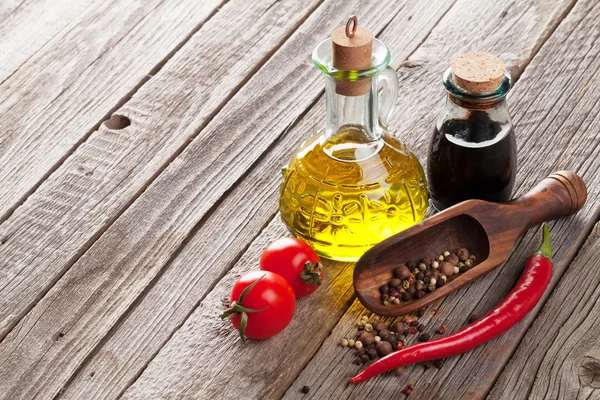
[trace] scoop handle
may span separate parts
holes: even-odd
[[[568,216],[574,214],[582,208],[587,198],[587,191],[586,186],[582,178],[573,171],[559,171],[552,174],[543,180],[528,192],[516,199],[506,204],[513,206],[518,206],[522,214],[528,218],[526,229],[530,228],[544,222]]]

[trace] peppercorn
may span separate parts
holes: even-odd
[[[468,271],[468,267],[464,265],[461,267],[459,267],[459,273],[463,273],[467,271]]]
[[[356,354],[358,356],[363,356],[361,355],[366,354],[367,350],[366,349],[361,347],[357,349]],[[356,343],[361,343],[357,341]]]
[[[445,256],[445,261],[449,262],[453,265],[456,266],[459,261],[459,259],[455,254],[451,254],[446,257]]]
[[[406,263],[406,265],[409,269],[413,269],[417,266],[416,265],[414,262],[410,261]]]
[[[384,329],[387,329],[387,325],[382,321],[377,321],[372,324],[372,328],[378,332]]]
[[[430,339],[430,335],[427,333],[423,333],[418,337],[419,341],[423,342],[431,340]]]
[[[410,396],[412,393],[415,385],[409,384],[402,390],[402,393],[406,395],[406,396]]]
[[[379,315],[375,315],[373,318],[374,321],[379,321],[381,317]]]
[[[348,341],[349,343],[348,339],[344,338],[342,340],[341,338],[340,345],[342,347],[347,347],[348,345]]]
[[[433,269],[431,272],[431,278],[436,279],[439,277],[440,273],[438,269]]]
[[[415,286],[410,286],[407,290],[408,294],[409,292],[413,298],[416,294],[416,288],[413,287]]]
[[[364,354],[360,356],[363,363],[367,362],[371,359],[370,358],[368,354]]]
[[[413,275],[415,275],[421,271],[419,269],[415,267],[412,271],[411,271]]]
[[[440,270],[441,274],[442,274],[448,277],[452,276],[454,273],[454,266],[448,262],[443,262],[441,265]]]
[[[424,278],[424,273],[422,272],[417,272],[419,273],[415,274],[415,279],[418,281],[422,281],[426,278]]]
[[[401,283],[401,287],[406,290],[407,289],[410,287],[410,282],[407,280],[403,280]]]
[[[395,302],[393,301],[397,299],[393,296],[392,295],[389,299],[390,303]]]
[[[429,284],[427,287],[428,292],[433,292],[436,288],[436,284]]]
[[[438,369],[441,369],[443,366],[445,362],[445,359],[438,359],[433,361],[433,365]]]
[[[403,332],[404,328],[404,323],[400,321],[396,321],[391,327],[392,331],[399,333]]]
[[[409,326],[413,327],[417,327],[419,325],[419,321],[416,319],[411,319],[409,323]]]
[[[374,338],[374,342],[375,344],[381,341],[381,337],[379,336],[375,336]]]
[[[388,300],[384,300],[383,303],[384,306],[386,306],[390,305],[390,301]]]
[[[469,256],[469,259],[473,261],[474,263],[476,260],[476,256],[472,254]]]
[[[432,271],[430,270],[428,270],[424,272],[424,275],[425,279],[423,280],[427,280],[431,278],[432,276]]]
[[[425,370],[431,369],[433,365],[432,364],[431,362],[426,362],[422,363],[422,364]]]
[[[469,258],[469,253],[467,249],[465,248],[460,248],[456,253],[457,257],[458,255],[459,260],[464,262],[465,260]]]
[[[399,305],[400,304],[400,300],[399,298],[395,298],[393,301],[394,306],[395,305]]]
[[[391,297],[397,297],[399,293],[398,291],[394,290],[390,293]]]
[[[383,340],[376,344],[376,350],[379,356],[382,357],[386,356],[392,352],[392,345],[388,342]]]
[[[395,375],[399,376],[403,374],[405,371],[405,367],[399,367],[394,370]]]
[[[360,335],[359,340],[363,345],[367,346],[373,343],[374,341],[374,336],[372,333],[368,332],[364,332]]]
[[[367,354],[371,360],[378,358],[378,354],[375,348],[368,350]]]
[[[404,332],[408,332],[404,334],[414,334],[418,333],[417,329],[415,327],[411,327],[408,329],[409,330]]]
[[[396,335],[389,334],[384,337],[383,336],[383,341],[385,341],[391,344],[393,348],[398,340]]]
[[[429,258],[426,257],[421,259],[421,262],[427,266],[430,266],[432,264],[433,260]]]
[[[409,301],[413,299],[413,297],[410,292],[405,292],[401,294],[402,301]]]
[[[468,322],[471,323],[472,323],[478,320],[480,318],[475,314],[471,314],[468,319]]]
[[[446,283],[442,280],[441,279],[437,280],[436,284],[436,288],[438,288],[444,285]]]
[[[397,288],[401,283],[401,279],[397,278],[394,278],[390,280],[389,285],[390,286],[393,288]]]
[[[438,261],[441,262],[445,260],[443,259],[445,259],[443,255],[439,255],[437,258]]]
[[[445,284],[447,281],[447,276],[443,274],[440,274],[439,279],[443,281]]]
[[[423,309],[418,310],[416,314],[417,314],[417,318],[418,316],[419,318],[423,316],[425,313],[425,309],[421,308]]]
[[[414,284],[416,285],[414,285],[417,291],[417,292],[423,290],[424,286],[423,282],[419,280],[420,281],[416,281],[418,282]]]
[[[443,254],[444,257],[448,257],[451,253],[448,251],[444,251]]]
[[[309,392],[310,389],[309,386],[306,386],[306,385],[302,387],[301,392],[304,394],[310,393]]]
[[[361,318],[362,321],[365,321],[365,323],[367,322],[369,318],[367,317],[369,316],[363,315]]]
[[[389,286],[387,284],[385,285],[380,286],[379,291],[382,294],[388,294],[390,290]]]
[[[361,356],[356,356],[353,362],[353,363],[359,365],[363,364],[363,362]]]
[[[419,332],[423,332],[425,330],[425,326],[422,324],[418,324],[417,327],[416,327]]]
[[[405,336],[399,336],[398,339],[398,343],[400,343],[404,346],[408,345],[407,344],[407,340]]]
[[[364,329],[366,332],[370,332],[374,329],[373,325],[367,323],[366,325],[365,323]]]
[[[403,348],[404,346],[404,344],[402,342],[398,341],[394,346],[394,350],[399,350]]]
[[[417,293],[417,298],[421,298],[425,296],[427,294],[422,290],[418,290]]]
[[[413,318],[412,317],[407,315],[403,319],[405,323],[410,325],[410,324],[413,320]]]
[[[469,268],[473,266],[473,261],[471,259],[467,259],[464,263],[465,266]]]
[[[444,325],[441,325],[437,330],[436,332],[439,334],[443,334],[446,333],[447,329],[448,328]]]
[[[391,333],[390,332],[388,329],[385,328],[379,331],[378,332],[378,336],[382,337],[382,338]]]
[[[355,341],[351,339],[349,339],[348,342],[348,346],[350,347],[354,347],[355,343]]]
[[[458,267],[453,267],[454,274],[458,274],[460,271]]]
[[[418,269],[421,271],[425,271],[427,268],[426,264],[422,263],[421,262],[418,266]]]
[[[404,280],[406,280],[410,275],[410,269],[405,265],[403,264],[398,267],[394,269],[394,276],[399,279]]]
[[[433,261],[431,265],[432,267],[432,268],[436,269],[439,268],[439,264],[440,265],[438,261]]]

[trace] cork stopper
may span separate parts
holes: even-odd
[[[351,16],[348,21],[345,27],[338,27],[332,33],[332,43],[333,67],[337,69],[346,71],[367,69],[371,67],[373,36],[369,30],[363,27],[358,27],[358,21],[356,16]],[[370,79],[361,79],[356,81],[342,80],[336,81],[336,93],[348,96],[357,96],[369,92],[370,88]]]
[[[458,56],[453,59],[451,65],[452,76],[455,83],[464,90],[471,93],[478,94],[490,93],[496,90],[502,83],[505,71],[504,63],[498,58],[488,53],[476,52],[470,52]]]

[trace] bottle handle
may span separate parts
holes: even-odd
[[[378,117],[379,123],[384,129],[387,129],[396,104],[399,88],[399,82],[395,69],[389,66],[388,66],[378,74],[378,93],[379,113]]]

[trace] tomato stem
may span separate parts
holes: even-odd
[[[243,300],[246,296],[266,274],[259,278],[250,285],[245,288],[240,295],[239,301],[233,301],[228,309],[227,309],[219,316],[222,320],[230,318],[238,314],[241,314],[239,330],[240,336],[243,341],[244,339],[244,335],[247,324],[248,318],[248,313],[254,313],[266,310],[269,307],[265,307],[260,309],[252,309],[248,308],[243,305]]]
[[[308,285],[315,284],[319,286],[321,285],[321,276],[323,269],[322,263],[318,262],[314,264],[307,260],[304,266],[304,271],[302,271],[298,279],[302,279],[303,282]]]

